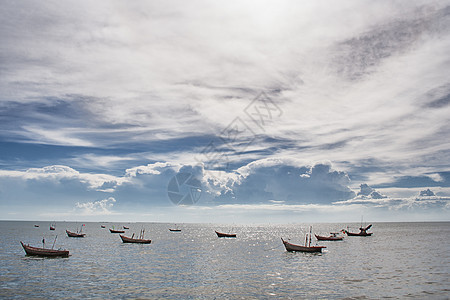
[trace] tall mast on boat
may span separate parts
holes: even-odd
[[[311,238],[312,230],[312,226],[310,226],[309,241],[309,246],[308,244],[309,248],[311,244]]]

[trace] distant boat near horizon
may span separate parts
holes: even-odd
[[[347,227],[347,230],[345,229],[340,230],[348,236],[362,236],[367,237],[365,236],[370,236],[374,233],[368,233],[367,230],[369,230],[372,226],[372,224],[370,224],[366,227],[361,227],[359,228],[360,232],[358,233],[349,232]]]
[[[70,237],[79,237],[77,238],[85,237],[86,235],[85,233],[77,232],[72,232],[68,230],[66,230],[66,232],[69,238]]]
[[[101,228],[106,228],[106,226],[105,225],[101,225]]]
[[[216,231],[214,232],[216,233],[218,237],[225,237],[236,238],[237,235],[232,233],[223,233]]]
[[[123,226],[123,229],[129,229],[129,227],[125,226]]]
[[[36,227],[36,228],[40,226],[35,224],[34,227]]]
[[[177,225],[176,223],[174,227],[176,228],[169,228],[169,231],[174,232],[181,232],[181,230]]]
[[[109,231],[112,233],[125,233],[125,230],[119,230],[111,229],[110,227]]]
[[[341,236],[336,235],[339,233],[330,233],[330,236],[322,236],[315,234],[315,236],[317,240],[326,241],[340,241],[344,239],[344,238],[345,237]]]

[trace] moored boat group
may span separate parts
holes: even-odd
[[[312,227],[310,227],[310,231],[306,234],[305,243],[304,245],[294,244],[282,238],[281,239],[286,251],[291,252],[297,252],[320,253],[327,247],[316,244],[311,246],[312,232]],[[31,246],[22,242],[20,242],[26,254],[32,256],[55,257],[69,257],[69,250],[62,250],[60,249],[56,250],[52,248],[45,248],[45,241],[43,238],[43,247],[41,248]],[[360,232],[359,233],[349,232],[348,228],[344,229],[339,232],[331,232],[329,236],[325,236],[314,234],[317,241],[341,241],[345,238],[339,235],[340,232],[348,236],[359,236],[363,237],[372,235],[372,233],[367,232],[373,225],[367,225],[369,226],[359,228]],[[150,244],[152,240],[144,238],[145,229],[141,229],[139,235],[135,237],[134,233],[130,238],[122,234],[126,230],[118,229],[114,229],[114,225],[113,228],[109,228],[110,233],[118,233],[123,243]],[[76,237],[81,238],[86,236],[86,233],[82,233],[83,224],[80,229],[75,232],[66,230],[67,237]],[[238,234],[232,233],[227,233],[215,231],[218,238],[236,238]],[[179,228],[174,229],[169,227],[169,232],[182,232]],[[51,224],[50,230],[55,230],[55,224]],[[122,229],[129,229],[129,227],[123,226]],[[101,225],[101,228],[106,228],[106,225]],[[33,226],[37,227],[39,226],[35,225]]]

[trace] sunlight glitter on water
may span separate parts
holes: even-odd
[[[293,243],[304,244],[304,236],[308,229],[308,224],[240,226],[205,224],[183,224],[181,233],[168,232],[169,224],[141,223],[130,224],[129,233],[136,232],[145,227],[147,237],[152,239],[152,245],[123,244],[118,235],[101,228],[99,223],[86,223],[86,237],[81,239],[69,238],[64,235],[65,228],[73,228],[75,224],[58,222],[56,232],[49,232],[45,222],[36,230],[31,222],[0,222],[2,233],[0,247],[0,297],[11,298],[35,297],[38,292],[42,297],[79,298],[166,298],[179,299],[194,298],[199,299],[222,298],[334,298],[357,297],[380,298],[384,297],[445,298],[449,296],[448,279],[450,266],[448,237],[450,233],[450,223],[374,223],[372,237],[346,237],[340,242],[319,242],[328,248],[321,254],[297,253],[286,252],[279,237],[290,238]],[[54,259],[33,258],[25,256],[19,240],[38,246],[43,236],[50,242],[58,234],[56,246],[71,250],[70,258]],[[313,232],[328,232],[349,224],[314,224]],[[224,231],[231,230],[237,234],[237,238],[218,238],[214,232],[219,229]]]

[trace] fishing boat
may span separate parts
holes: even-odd
[[[105,225],[101,225],[101,228],[106,228],[106,226]]]
[[[347,234],[347,236],[370,236],[374,233],[368,233],[367,230],[369,230],[372,226],[372,224],[371,224],[366,227],[361,227],[359,228],[360,232],[359,233],[349,232],[347,228],[347,230],[345,229],[342,230],[343,233]]]
[[[295,251],[300,252],[316,252],[321,253],[323,248],[327,248],[324,246],[306,246],[308,245],[303,246],[294,244],[292,244],[282,239],[282,241],[287,251],[291,252]]]
[[[51,226],[50,224],[49,230],[53,231],[57,228],[54,227],[56,226],[52,224]]]
[[[29,244],[24,244],[22,241],[20,242],[27,255],[33,256],[54,257],[68,257],[69,255],[69,251],[67,250],[58,250],[42,248],[34,247],[27,245]]]
[[[133,238],[127,237],[121,234],[118,236],[120,236],[124,244],[125,243],[133,243],[146,244],[150,244],[151,242],[151,240],[149,239],[145,239]]]
[[[109,229],[111,233],[125,233],[125,231],[123,230],[119,230],[111,229],[112,228]]]
[[[34,227],[36,227],[36,228],[40,226],[35,224]]]
[[[129,229],[129,227],[125,226],[123,226],[123,229]]]
[[[216,233],[218,237],[226,237],[235,238],[236,236],[236,234],[227,233],[223,233],[216,231],[214,232]]]
[[[315,234],[315,236],[317,240],[326,241],[337,241],[344,240],[342,239],[345,237],[341,236],[336,235],[339,233],[330,233],[330,236],[322,236]]]
[[[146,244],[150,244],[152,240],[148,239],[144,239],[144,234],[145,230],[141,230],[141,231],[138,238],[134,238],[134,234],[133,233],[132,237],[127,237],[121,234],[119,235],[121,238],[123,243],[133,243]]]
[[[293,244],[286,241],[281,238],[286,250],[290,252],[296,251],[299,252],[322,253],[322,249],[327,248],[324,246],[311,246],[312,227],[310,227],[310,232],[306,234],[305,246]]]
[[[169,228],[169,231],[174,232],[181,232],[181,231],[180,227],[179,229],[176,223],[174,227],[176,228]]]
[[[68,230],[66,230],[66,232],[69,238],[70,237],[85,237],[86,235],[85,233],[77,232],[72,232]]]

